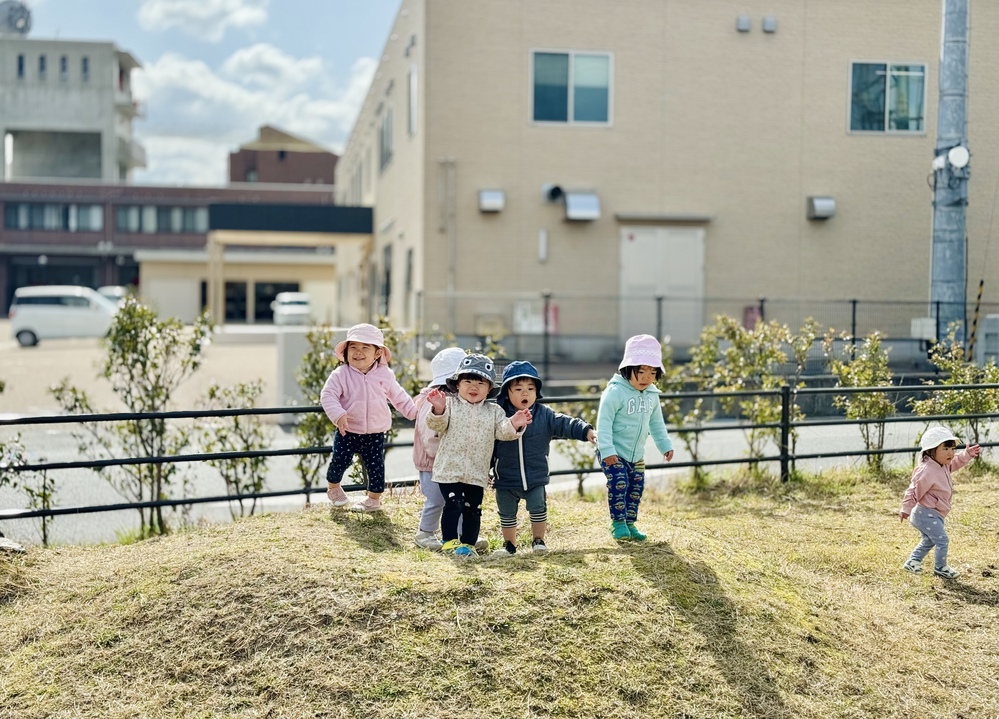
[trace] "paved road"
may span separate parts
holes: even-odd
[[[30,349],[19,348],[8,336],[7,321],[0,321],[0,378],[7,382],[7,389],[0,397],[0,416],[56,414],[59,410],[47,389],[66,375],[75,385],[86,388],[97,408],[115,411],[122,409],[105,381],[96,379],[101,350],[95,340],[52,340]],[[228,345],[218,341],[209,348],[203,368],[177,392],[176,407],[193,407],[197,399],[214,380],[227,384],[263,378],[265,390],[261,405],[274,406],[276,391],[276,345],[263,339],[258,343]],[[58,543],[116,542],[118,533],[137,527],[135,510],[87,515],[70,515],[54,518],[51,528],[52,541]],[[80,458],[73,425],[0,428],[0,442],[18,432],[33,461],[72,461]],[[89,470],[61,470],[50,473],[57,484],[55,504],[62,507],[81,506],[122,502],[123,498],[104,480]],[[798,450],[803,453],[839,451],[862,448],[858,429],[853,426],[803,430]],[[718,459],[746,457],[745,437],[739,429],[733,429],[705,434],[702,457]],[[203,463],[183,465],[183,475],[190,484],[187,496],[225,495],[224,485],[217,472]],[[275,491],[300,487],[292,458],[275,458],[269,461],[266,489]],[[408,447],[389,451],[386,461],[386,477],[412,479],[415,474]],[[27,544],[39,542],[37,520],[0,520],[0,529],[10,537]],[[227,503],[196,506],[192,520],[225,521],[230,517]],[[295,447],[295,436],[278,425],[269,425],[272,447],[277,449]],[[898,425],[887,442],[888,447],[910,445],[917,425]],[[26,498],[20,493],[5,487],[0,490],[0,508],[27,508]],[[834,465],[859,464],[862,460],[831,459],[806,462],[802,469],[817,469]],[[265,508],[277,511],[302,507],[303,500],[293,498],[268,501]],[[574,491],[577,482],[573,476],[555,479],[555,491]],[[571,469],[569,461],[553,451],[552,470]],[[654,481],[667,481],[686,470],[650,473]],[[602,487],[602,476],[594,473],[586,482],[586,487]],[[678,440],[676,462],[690,459]],[[656,457],[656,450],[650,441],[645,455],[651,460]],[[403,431],[399,441],[411,441],[412,431]],[[314,501],[326,501],[321,494]],[[901,456],[896,461],[909,461]]]

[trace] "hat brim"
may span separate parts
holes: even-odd
[[[361,340],[343,340],[335,346],[334,351],[337,358],[342,362],[346,363],[344,352],[348,343],[352,341],[357,342],[361,342]],[[382,350],[380,361],[381,364],[389,364],[391,361],[391,351],[386,347],[379,345],[373,345]]]
[[[474,375],[482,378],[488,381],[492,381],[492,387],[487,394],[487,400],[496,397],[500,391],[500,387],[496,385],[495,380],[493,380],[487,376],[475,371],[466,370],[459,373],[462,375]],[[457,393],[458,375],[451,375],[446,380],[446,386],[453,391]]]
[[[531,379],[536,383],[537,391],[537,398],[540,399],[543,397],[542,393],[543,383],[541,379],[534,375],[526,373],[522,373],[504,379],[499,389],[499,394],[505,393],[511,383],[519,379]]]

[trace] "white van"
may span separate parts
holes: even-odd
[[[56,338],[101,337],[106,336],[118,307],[91,288],[79,286],[36,286],[16,288],[8,315],[11,327],[11,336],[17,339],[20,345],[27,347],[36,345],[40,340]]]

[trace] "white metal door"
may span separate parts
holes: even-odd
[[[703,322],[704,254],[704,229],[699,227],[622,226],[621,230],[620,335],[622,340],[640,333],[656,334],[661,322],[662,333],[669,336],[675,346],[689,346],[697,343]],[[663,296],[661,321],[657,317],[657,296]]]

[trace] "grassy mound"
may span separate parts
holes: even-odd
[[[801,485],[773,498],[750,492],[695,499],[662,495],[647,496],[640,524],[651,536],[645,545],[611,541],[604,504],[556,497],[551,503],[550,555],[456,561],[412,546],[420,497],[393,497],[384,516],[356,516],[322,507],[299,513],[259,517],[133,545],[32,550],[22,558],[0,559],[0,717],[67,717],[490,717],[775,717],[981,717],[995,715],[998,698],[995,477],[963,475],[950,519],[951,563],[964,573],[952,583],[899,570],[917,534],[894,517],[901,487],[853,483],[849,476]],[[484,532],[498,534],[488,494]]]

